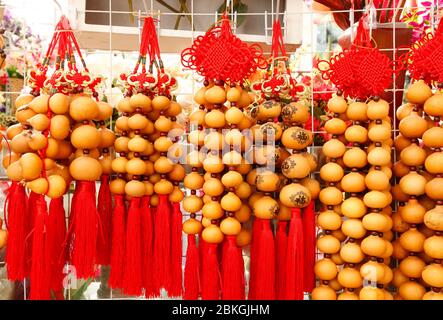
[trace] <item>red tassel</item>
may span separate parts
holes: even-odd
[[[315,273],[314,275],[315,255],[316,234],[315,225],[315,202],[312,200],[309,204],[303,211],[303,223],[305,256],[304,259],[305,266],[304,269],[304,292],[311,292],[315,286]]]
[[[109,287],[114,289],[122,287],[123,270],[123,266],[125,250],[125,211],[124,196],[115,194],[114,197],[114,205],[112,221],[112,238],[111,249],[110,274],[108,282]]]
[[[71,241],[71,246],[72,250],[71,254],[72,264],[75,268],[77,278],[86,279],[94,276],[96,257],[96,246],[99,227],[99,218],[96,206],[95,191],[95,181],[77,181],[73,199],[72,199],[70,224],[68,235]]]
[[[200,263],[199,268],[200,278],[200,282],[201,284],[202,267],[203,269],[202,263],[203,259],[203,255],[205,251],[205,247],[204,249],[206,243],[203,239],[201,233],[199,234],[198,249],[199,259]],[[200,294],[201,292],[201,286],[200,288]]]
[[[4,210],[6,226],[8,230],[8,242],[5,259],[7,267],[7,275],[9,280],[16,281],[21,281],[27,276],[26,263],[26,239],[28,234],[27,225],[27,210],[26,206],[27,202],[25,188],[17,182],[13,181],[7,191]]]
[[[155,226],[154,241],[153,258],[154,264],[153,269],[156,291],[158,291],[162,288],[168,289],[170,287],[171,279],[171,244],[170,240],[171,228],[171,215],[167,197],[167,195],[162,195],[158,195],[159,201],[155,215]]]
[[[304,255],[303,232],[303,225],[301,215],[301,210],[298,208],[292,208],[291,213],[291,218],[289,228],[287,248],[286,267],[286,275],[285,298],[289,300],[303,300],[304,279]]]
[[[287,236],[286,232],[288,221],[279,220],[278,222],[275,241],[276,253],[276,299],[283,300],[285,296],[285,284],[286,280],[285,269],[286,258],[287,242]]]
[[[257,251],[255,255],[256,263],[256,284],[256,290],[254,298],[258,300],[271,300],[275,299],[275,246],[273,234],[271,229],[270,220],[256,218],[258,223],[261,225],[256,245],[256,249]]]
[[[33,240],[32,233],[34,229],[34,225],[36,212],[36,204],[39,194],[31,191],[27,200],[27,205],[26,203],[27,208],[26,219],[27,219],[26,223],[26,229],[25,252],[26,258],[25,256],[26,262],[26,275],[30,274],[32,258],[32,246],[33,248],[32,242]]]
[[[236,243],[236,236],[226,236],[223,248],[222,265],[222,300],[244,300],[245,298],[244,264],[241,247],[240,249]]]
[[[141,244],[141,217],[140,198],[133,197],[131,200],[127,215],[126,236],[126,244],[125,257],[123,281],[123,287],[122,287],[124,294],[140,296],[142,292],[142,267]]]
[[[199,251],[196,244],[196,235],[192,234],[188,234],[187,250],[186,255],[186,261],[184,273],[184,294],[183,298],[186,300],[196,300],[198,299],[200,283],[199,256]]]
[[[46,202],[43,195],[40,194],[36,202],[35,213],[36,214],[35,219],[33,234],[32,263],[30,277],[30,300],[46,300],[50,299],[50,275],[49,264],[45,257],[46,249],[46,240],[47,234],[46,225],[48,216]]]
[[[203,300],[218,300],[220,297],[220,275],[218,259],[217,254],[217,250],[218,244],[209,243],[205,242],[202,254],[202,269],[201,292],[201,296]]]
[[[142,280],[143,286],[145,290],[145,298],[151,298],[159,295],[159,292],[155,292],[154,281],[152,272],[153,264],[152,258],[153,252],[153,241],[154,237],[153,222],[153,218],[151,213],[150,202],[150,196],[144,196],[141,201],[141,224],[142,228],[141,233],[142,245]]]
[[[49,206],[49,213],[47,227],[47,260],[49,264],[50,276],[51,277],[50,288],[56,296],[60,296],[60,294],[63,290],[63,283],[64,275],[63,270],[65,262],[65,249],[63,245],[66,234],[66,230],[65,213],[63,205],[63,197],[52,199]]]
[[[256,287],[255,283],[256,281],[256,265],[258,262],[256,258],[257,248],[257,244],[259,240],[259,236],[261,235],[260,228],[261,230],[261,222],[257,219],[253,219],[253,225],[252,236],[250,248],[250,259],[249,282],[249,286],[248,299],[251,300],[255,299]]]
[[[182,215],[179,202],[173,202],[172,205],[173,208],[171,226],[171,283],[170,290],[167,294],[171,297],[177,297],[182,295],[182,280],[183,282],[182,275],[183,272],[182,267],[182,254],[183,256],[182,247]]]
[[[97,208],[100,219],[101,226],[100,230],[99,230],[101,234],[98,238],[97,245],[97,264],[104,265],[110,265],[111,239],[111,234],[112,206],[112,202],[111,193],[109,187],[109,175],[101,175],[101,182],[99,191],[98,196]]]

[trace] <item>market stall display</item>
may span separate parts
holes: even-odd
[[[285,46],[286,16],[272,15],[272,44],[262,47],[241,40],[249,34],[236,35],[237,18],[225,5],[208,31],[192,39],[193,43],[176,57],[185,70],[165,69],[166,55],[160,51],[160,11],[156,20],[153,10],[138,14],[141,27],[138,55],[130,71],[118,74],[113,80],[91,74],[67,16],[60,16],[42,61],[23,74],[27,86],[15,101],[15,123],[6,129],[0,149],[7,154],[1,160],[6,173],[4,219],[0,219],[0,250],[5,248],[5,272],[9,281],[24,291],[25,300],[71,299],[76,295],[71,283],[80,282],[79,296],[88,290],[100,297],[207,300],[443,300],[443,192],[441,187],[443,176],[443,70],[440,57],[443,53],[443,20],[433,31],[429,28],[408,48],[398,47],[394,31],[392,47],[376,45],[373,19],[397,21],[398,14],[377,16],[370,4],[358,17],[352,44],[327,60],[313,59],[311,77],[291,64]],[[399,99],[406,73],[411,79],[401,104]],[[102,79],[110,86],[110,97],[101,90]],[[187,71],[190,82],[180,79]],[[428,15],[430,25],[437,16]]]

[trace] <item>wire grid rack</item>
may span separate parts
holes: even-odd
[[[331,50],[324,50],[319,53],[316,49],[316,38],[321,35],[314,25],[314,13],[311,9],[312,2],[306,1],[306,7],[301,11],[284,11],[278,12],[277,7],[272,0],[272,11],[240,13],[235,12],[232,8],[232,0],[228,0],[228,5],[231,9],[233,33],[237,32],[236,23],[239,16],[259,16],[263,18],[266,42],[270,43],[272,32],[272,26],[269,22],[270,17],[281,17],[284,36],[287,32],[287,18],[293,16],[301,17],[303,21],[303,42],[309,49],[300,53],[301,56],[312,60],[316,54],[331,55],[335,52]],[[136,12],[139,18],[148,14],[157,18],[157,28],[159,33],[162,29],[161,17],[164,15],[181,16],[190,15],[192,26],[196,16],[203,16],[212,17],[216,22],[221,16],[216,12],[194,12],[194,5],[198,0],[188,0],[190,13],[161,12],[154,9],[154,0],[148,0],[146,6]],[[112,77],[113,72],[112,65],[114,55],[119,53],[114,47],[112,35],[114,28],[112,15],[126,15],[132,13],[128,11],[114,11],[111,6],[113,1],[109,0],[109,10],[77,10],[77,14],[96,13],[105,13],[109,15],[109,22],[108,26],[109,34],[109,45],[108,49],[93,52],[109,56],[110,66],[108,72],[104,77]],[[128,299],[115,291],[104,288],[107,293],[102,297],[97,296],[97,290],[101,284],[99,275],[88,287],[86,299]],[[192,84],[190,88],[179,88],[175,95],[193,95],[201,85],[198,81],[199,77],[192,71]],[[392,43],[387,47],[382,48],[381,51],[394,51],[397,46],[396,41],[396,34],[399,23],[394,21],[390,25],[392,29]],[[393,92],[392,108],[398,104],[396,93],[405,91],[402,86],[396,87],[396,76],[394,75],[392,87],[386,90]],[[51,8],[45,8],[45,10],[53,10],[54,20],[44,23],[50,26],[55,26],[56,18],[60,16],[60,8],[55,5]],[[313,94],[333,93],[330,91],[315,91],[313,80],[311,82],[311,106],[315,105]],[[293,74],[299,78],[304,75],[309,75],[312,71],[312,65],[302,70],[298,70]],[[395,110],[393,109],[392,125],[393,137],[398,133],[398,125],[395,115]],[[366,10],[342,10],[337,12],[348,14],[352,26],[354,22],[354,12]],[[314,144],[309,148],[309,152],[319,155],[322,147]],[[65,198],[65,208],[68,210],[72,195],[70,192]],[[188,40],[190,46],[198,34],[191,29],[191,36]],[[2,93],[7,97],[21,92],[8,90]],[[23,298],[26,299],[28,285],[25,280],[23,286]],[[184,236],[183,264],[185,260],[186,240]],[[111,98],[114,94],[109,86],[107,96]],[[6,180],[5,172],[2,168],[0,179]],[[183,212],[183,220],[189,219],[189,213]],[[138,19],[138,30],[139,38],[141,32],[140,19]],[[71,299],[71,290],[66,290],[67,299]],[[312,174],[314,178],[319,179],[319,172],[317,171]],[[67,282],[73,282],[74,278],[67,276]],[[313,107],[312,112],[312,128],[314,128],[314,122]],[[313,134],[323,134],[325,131],[314,131]],[[292,55],[298,53],[290,50],[287,55]],[[393,162],[397,161],[395,152],[393,152]],[[317,251],[317,258],[321,258],[322,254]],[[179,57],[180,52],[170,53]],[[0,8],[6,8],[5,4],[0,4]],[[432,29],[436,22],[432,20]],[[168,298],[165,293],[161,298]],[[5,153],[5,148],[3,148],[2,157]],[[248,257],[248,253],[244,251],[244,255]],[[406,47],[397,51],[407,50]],[[304,299],[309,299],[307,293]],[[32,47],[25,49],[32,51]],[[66,210],[68,217],[70,211]],[[70,284],[75,287],[75,282]],[[135,55],[139,52],[131,52]],[[103,269],[103,273],[109,272]],[[255,9],[251,6],[252,12]]]

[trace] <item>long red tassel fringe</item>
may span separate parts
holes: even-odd
[[[255,286],[256,278],[256,266],[258,262],[256,258],[257,250],[257,244],[259,241],[259,237],[261,234],[260,229],[261,231],[261,222],[256,218],[254,218],[252,229],[252,236],[250,248],[250,261],[249,282],[249,286],[248,299],[251,300],[255,299],[256,285]]]
[[[288,237],[286,264],[286,275],[285,298],[288,300],[303,300],[304,279],[304,255],[303,232],[303,225],[301,215],[301,210],[298,208],[292,208]]]
[[[236,236],[226,236],[224,246],[223,244],[222,265],[221,269],[222,271],[222,300],[244,300],[245,298],[244,262],[241,248],[236,245]]]
[[[75,268],[76,276],[82,279],[86,279],[94,276],[96,257],[96,246],[99,227],[99,218],[96,205],[95,188],[95,181],[77,181],[71,207],[70,232],[68,232],[68,236],[72,242],[71,246],[72,250],[71,256],[72,264]]]
[[[26,275],[30,274],[32,258],[33,238],[32,233],[34,229],[35,218],[36,214],[36,206],[37,200],[40,195],[36,193],[31,191],[27,200],[27,210],[26,217],[27,221],[25,222],[26,228],[25,252],[26,258],[25,256],[26,262]]]
[[[186,300],[196,300],[198,299],[200,283],[200,267],[199,250],[196,243],[196,235],[192,234],[188,234],[185,270],[184,271],[184,294],[183,298]]]
[[[5,202],[5,210],[4,210],[6,226],[8,230],[8,242],[5,259],[7,267],[7,273],[8,279],[15,281],[19,281],[24,279],[27,273],[26,270],[26,239],[28,235],[28,231],[26,225],[27,221],[26,217],[27,213],[27,209],[26,207],[27,201],[25,189],[22,185],[17,182],[13,181],[8,189]]]
[[[220,273],[218,260],[217,253],[218,244],[209,243],[205,242],[203,249],[202,256],[202,269],[201,292],[201,298],[204,300],[218,300],[220,297]]]
[[[112,233],[110,274],[108,282],[109,287],[116,289],[122,287],[123,271],[123,264],[125,252],[125,232],[126,228],[125,219],[125,212],[124,195],[114,195],[114,206],[112,220]]]
[[[257,250],[255,255],[256,263],[256,284],[256,289],[254,298],[258,300],[271,300],[275,299],[275,246],[273,234],[271,229],[270,220],[256,218],[261,227],[259,233],[255,249]]]
[[[97,264],[104,265],[110,265],[111,241],[111,232],[112,210],[112,202],[111,193],[109,187],[109,175],[101,175],[101,182],[99,191],[98,196],[97,208],[100,219],[101,226],[100,230],[101,234],[97,240]]]
[[[287,238],[286,230],[287,228],[288,222],[283,220],[279,220],[278,222],[275,241],[276,253],[276,299],[281,300],[285,299],[285,288],[286,276],[285,272],[286,262]]]
[[[47,231],[46,227],[48,215],[46,203],[44,195],[40,195],[36,201],[35,214],[36,212],[33,234],[32,263],[30,277],[30,293],[29,298],[32,300],[46,300],[50,299],[50,274],[49,263],[46,258]]]
[[[142,280],[146,298],[151,298],[156,296],[160,293],[154,291],[155,290],[153,275],[153,259],[152,261],[153,247],[154,232],[153,225],[153,218],[151,213],[150,202],[150,196],[144,196],[141,201],[141,223],[142,229],[141,233],[142,245]]]
[[[130,295],[141,295],[142,291],[142,262],[141,239],[141,217],[140,198],[133,197],[131,200],[127,215],[126,236],[126,243],[125,258],[123,282],[123,293]]]
[[[314,272],[315,258],[315,245],[316,241],[315,220],[315,202],[313,199],[309,204],[303,211],[303,223],[305,256],[304,259],[305,265],[304,270],[305,274],[304,279],[304,292],[311,292],[315,286],[315,276]]]
[[[171,226],[171,281],[170,290],[167,294],[171,297],[177,297],[181,296],[183,291],[182,284],[183,279],[182,278],[182,254],[183,256],[182,247],[182,215],[179,202],[173,202],[172,205],[173,208]]]
[[[49,207],[49,213],[47,227],[47,260],[49,264],[50,276],[51,277],[50,288],[57,299],[63,297],[63,283],[64,275],[63,270],[65,263],[65,250],[63,243],[66,236],[66,230],[65,213],[63,205],[63,197],[51,200]]]
[[[154,264],[153,271],[156,291],[158,291],[162,288],[169,289],[171,282],[171,241],[170,243],[171,235],[171,214],[169,205],[167,195],[158,195],[159,201],[155,215],[155,227],[153,257]]]

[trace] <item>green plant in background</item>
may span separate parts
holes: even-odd
[[[81,300],[85,299],[85,296],[84,295],[88,287],[94,279],[90,278],[81,284],[81,286],[76,289],[74,289],[70,288],[68,293],[66,294],[66,298],[70,298],[70,300]]]
[[[240,0],[234,0],[233,3],[233,9],[232,7],[233,12],[237,12],[238,14],[247,13],[248,11],[248,6]],[[223,2],[217,10],[218,13],[220,14],[224,13],[227,9],[226,5],[226,1],[223,1]],[[244,15],[237,15],[237,27],[239,27],[245,20],[246,16]],[[229,9],[228,15],[231,10],[231,8],[227,8]]]
[[[27,70],[41,61],[41,57],[43,50],[42,41],[39,35],[34,33],[30,27],[26,23],[26,22],[14,16],[9,9],[5,8],[1,26],[4,31],[3,36],[5,43],[4,49],[7,54],[5,63],[7,72],[10,78],[23,78],[26,74]]]
[[[181,8],[177,9],[167,3],[163,0],[156,0],[156,2],[163,6],[172,12],[177,13],[184,13],[183,15],[179,15],[177,16],[174,28],[176,30],[180,29],[179,28],[180,22],[183,17],[187,17],[186,18],[194,31],[196,29],[192,23],[192,19],[190,15],[189,14],[190,12],[188,8],[187,1],[188,0],[178,0],[180,7]],[[133,6],[133,2],[132,0],[128,0],[129,11],[134,13]],[[132,14],[130,16],[131,22],[134,22],[134,18]]]
[[[163,0],[157,0],[155,1],[169,10],[169,11],[180,14],[181,13],[185,13],[182,15],[178,15],[174,27],[174,31],[179,29],[181,19],[184,17],[187,19],[193,30],[195,30],[195,27],[192,23],[192,19],[189,14],[190,12],[187,4],[187,0],[177,0],[180,6],[178,9],[174,8],[174,7]],[[233,11],[239,14],[246,13],[248,12],[248,6],[240,0],[233,0]],[[222,1],[217,11],[220,15],[227,10],[226,1]],[[241,25],[245,21],[246,17],[245,15],[237,15],[237,27]],[[133,2],[132,0],[128,0],[128,5],[130,13],[134,12]],[[131,22],[134,22],[134,16],[131,14],[130,16]],[[228,7],[228,11],[232,10]],[[213,24],[210,28],[211,28],[215,25]]]

